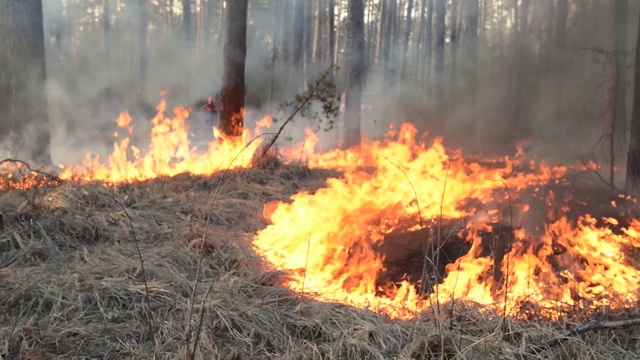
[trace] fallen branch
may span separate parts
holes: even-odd
[[[26,167],[29,172],[38,174],[43,175],[51,179],[56,182],[62,182],[62,180],[55,175],[54,175],[50,173],[39,170],[33,169],[31,167],[27,162],[20,160],[8,158],[1,161],[0,160],[0,165],[2,165],[6,163],[12,163],[21,165],[25,167]]]
[[[505,355],[504,359],[524,359],[528,356],[538,355],[542,351],[548,350],[570,339],[592,331],[618,329],[636,326],[640,326],[640,318],[636,319],[613,321],[592,321],[585,325],[577,328],[565,334],[553,338],[541,344],[532,345],[523,351],[516,351]]]

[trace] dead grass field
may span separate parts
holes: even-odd
[[[228,172],[213,207],[206,239],[205,252],[191,320],[187,316],[198,265],[197,245],[203,236],[207,214],[219,177],[180,176],[115,187],[66,183],[53,188],[0,191],[0,205],[4,226],[0,236],[0,352],[3,359],[186,359],[185,333],[190,333],[193,342],[206,292],[211,290],[204,307],[202,328],[195,359],[492,359],[561,334],[581,324],[513,321],[483,314],[472,307],[461,308],[454,314],[446,314],[434,321],[431,313],[413,321],[395,321],[364,310],[310,300],[278,285],[285,275],[271,270],[250,250],[253,233],[265,226],[262,214],[263,204],[276,199],[283,200],[302,189],[317,189],[331,173],[290,165],[268,170],[258,168]],[[525,358],[548,359],[638,359],[640,331],[632,329],[591,332],[571,339],[547,351]],[[149,296],[147,300],[136,242],[143,260]]]

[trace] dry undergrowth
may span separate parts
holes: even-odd
[[[184,340],[188,320],[186,316],[198,261],[197,248],[205,227],[206,212],[218,179],[179,176],[138,184],[107,188],[97,185],[65,184],[49,189],[7,190],[0,192],[0,208],[5,226],[0,236],[0,351],[3,359],[150,359],[182,359],[185,351]],[[265,225],[261,216],[263,204],[276,199],[284,199],[303,188],[312,190],[322,185],[329,173],[292,166],[229,172],[214,206],[207,238],[200,286],[195,303],[195,314],[200,311],[205,292],[212,282],[214,286],[205,306],[204,322],[196,359],[475,359],[498,358],[505,353],[552,337],[575,325],[511,322],[505,323],[498,317],[488,317],[471,308],[460,309],[455,315],[439,321],[440,329],[428,318],[408,322],[392,321],[367,311],[305,299],[278,285],[284,274],[267,270],[262,261],[251,251],[250,242],[254,232]],[[623,330],[590,333],[570,340],[536,357],[554,359],[636,359],[638,333]],[[147,316],[144,284],[134,234],[143,257],[151,308],[151,320]],[[193,331],[199,318],[195,315],[188,327]],[[132,235],[128,216],[135,230]]]

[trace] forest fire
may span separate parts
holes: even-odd
[[[579,311],[592,311],[604,308],[615,310],[636,306],[640,289],[640,262],[636,254],[640,248],[640,221],[622,222],[614,217],[597,218],[585,212],[575,216],[569,215],[571,206],[580,202],[570,198],[560,201],[554,192],[542,189],[565,182],[569,169],[524,160],[521,155],[480,162],[467,160],[459,153],[449,154],[439,138],[428,144],[417,142],[415,127],[406,123],[382,141],[366,141],[359,149],[313,152],[317,139],[309,130],[302,150],[310,167],[339,169],[343,176],[327,180],[326,187],[312,193],[303,191],[291,197],[291,202],[266,204],[264,214],[270,224],[254,236],[253,247],[273,268],[288,272],[290,277],[284,286],[323,301],[334,301],[372,310],[397,318],[412,318],[438,304],[476,303],[488,310],[515,317],[542,315],[553,319]],[[187,108],[175,108],[173,118],[165,117],[166,103],[162,100],[153,119],[149,150],[144,153],[125,138],[115,143],[113,152],[105,164],[90,155],[83,166],[63,168],[58,179],[79,182],[99,181],[111,185],[185,173],[208,175],[228,168],[249,167],[263,141],[248,141],[272,124],[268,117],[259,122],[253,132],[245,131],[243,142],[213,141],[205,151],[198,151],[190,143]],[[132,134],[132,120],[126,111],[115,122],[127,134]],[[34,177],[12,185],[21,188],[43,185]],[[285,158],[299,159],[301,146],[290,152],[284,150]],[[213,136],[219,140],[223,136],[213,127]],[[538,219],[534,210],[545,214]]]

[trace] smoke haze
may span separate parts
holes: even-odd
[[[520,140],[531,140],[527,154],[557,161],[573,161],[590,156],[604,129],[605,52],[612,49],[604,32],[608,19],[606,1],[569,1],[565,46],[557,47],[554,41],[558,35],[555,8],[544,1],[529,2],[526,35],[520,36],[513,30],[515,15],[512,4],[494,0],[495,9],[484,9],[480,22],[478,60],[473,60],[472,45],[465,36],[465,7],[461,6],[457,42],[451,43],[451,4],[447,5],[447,30],[442,74],[430,69],[426,81],[419,75],[423,57],[420,31],[421,1],[415,1],[406,77],[399,80],[406,26],[406,1],[399,2],[398,35],[391,46],[390,66],[397,75],[395,85],[385,85],[382,60],[368,64],[362,118],[363,137],[377,140],[391,127],[407,121],[415,124],[422,136],[444,136],[446,146],[484,155],[512,154]],[[111,1],[109,65],[105,53],[105,31],[102,1],[44,1],[44,16],[50,121],[52,132],[52,156],[55,163],[78,163],[88,151],[103,157],[112,151],[114,122],[119,112],[128,109],[134,118],[137,137],[133,139],[143,144],[150,128],[148,107],[154,108],[161,99],[160,92],[169,88],[167,115],[172,115],[171,105],[191,106],[195,101],[215,95],[221,87],[222,61],[221,6],[210,16],[206,12],[207,1],[193,1],[192,26],[196,37],[191,45],[185,41],[181,3],[176,1],[170,15],[167,6],[156,1],[148,3],[148,77],[143,87],[140,83],[139,13],[124,1]],[[288,41],[282,46],[282,36],[314,28],[315,16],[300,23],[305,29],[295,28],[294,10],[268,1],[251,1],[246,65],[247,113],[246,127],[252,128],[263,113],[283,117],[275,110],[279,102],[292,99],[302,86],[327,66],[329,54],[326,24],[321,52],[322,64],[308,65],[307,77],[303,76],[287,63],[293,55],[293,45]],[[344,72],[349,50],[346,16],[347,7],[342,5],[340,31],[336,36],[340,72],[336,78],[339,88],[344,88],[346,76]],[[377,0],[365,14],[365,33],[370,37],[377,32]],[[341,138],[339,123],[333,130],[318,132],[324,148],[333,147]],[[299,119],[287,130],[286,136],[300,141],[309,120]],[[634,36],[627,35],[627,47],[621,56],[624,68],[631,69]],[[625,81],[627,90],[626,112],[631,114],[632,71],[627,70]],[[528,130],[526,134],[515,136],[512,125],[516,112]],[[626,34],[634,34],[637,25],[634,19],[629,19]],[[273,41],[278,43],[276,67],[272,68]],[[607,158],[604,150],[596,146],[594,154],[601,159]],[[378,41],[367,48],[377,53]],[[630,15],[638,11],[635,2],[629,10]],[[433,65],[439,48],[433,48]],[[193,126],[206,126],[195,120]],[[477,89],[472,89],[477,75]]]

